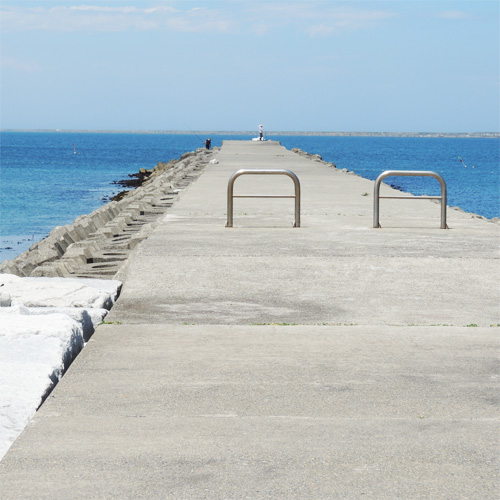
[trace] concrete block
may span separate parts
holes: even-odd
[[[28,276],[31,277],[61,277],[66,276],[61,269],[60,262],[56,265],[54,262],[49,264],[44,264],[35,268]]]
[[[100,234],[96,231],[96,232],[89,236],[88,240],[98,247],[101,248],[109,243],[109,239],[104,235]]]
[[[79,219],[75,224],[75,228],[80,234],[84,234],[86,238],[87,237],[91,234],[95,232],[97,228],[91,219],[87,216],[80,218]]]
[[[14,261],[10,260],[6,260],[1,263],[0,264],[0,274],[12,274],[18,276],[23,276],[21,269],[20,269]]]
[[[75,263],[80,267],[87,264],[87,258],[85,254],[81,253],[82,254],[77,254],[69,255],[65,254],[60,260],[66,262],[71,261]]]
[[[73,226],[73,231],[78,235],[78,239],[74,240],[76,241],[80,241],[85,239],[89,236],[90,232],[87,232],[86,227],[81,223],[75,223]]]
[[[98,235],[105,236],[107,240],[114,236],[114,234],[112,229],[110,226],[106,225],[106,226],[99,228],[97,232],[95,233]]]
[[[130,213],[127,213],[125,210],[118,215],[115,220],[116,222],[124,225],[124,227],[131,222],[132,222],[133,219]]]
[[[65,231],[62,235],[63,238],[71,244],[80,240],[81,239],[77,231],[75,230],[74,225],[67,225],[65,226],[64,227]]]
[[[180,156],[180,160],[185,160],[183,159],[189,158],[195,155],[195,153],[194,151],[190,151],[185,153]]]
[[[59,250],[55,248],[53,242],[48,242],[44,240],[44,244],[40,245],[34,249],[24,253],[19,256],[16,260],[18,260],[35,265],[41,264],[45,262],[50,262],[55,260],[62,255]]]
[[[108,203],[109,206],[115,216],[115,217],[119,214],[121,210],[121,206],[115,201],[110,201],[112,202]]]
[[[54,241],[55,245],[62,249],[63,254],[69,246],[77,240],[72,238],[72,234],[76,236],[76,233],[72,230],[71,226],[63,226],[54,236]]]
[[[151,224],[145,224],[140,230],[140,231],[133,235],[127,245],[127,248],[131,250],[136,247],[139,243],[146,239],[151,233],[153,229],[154,226]]]
[[[99,213],[98,213],[95,212],[90,215],[89,216],[90,221],[91,219],[93,225],[95,226],[96,230],[99,228],[104,226],[105,225],[105,221],[104,221]]]
[[[97,251],[97,249],[91,250],[89,242],[85,241],[86,242],[81,242],[75,243],[68,248],[63,258],[77,258],[81,256],[84,260],[84,264],[85,263],[92,258],[92,253]]]
[[[104,219],[108,220],[108,221],[113,219],[115,215],[113,209],[113,208],[110,204],[106,204],[96,210],[103,216]]]
[[[58,253],[58,257],[60,257],[63,255],[64,255],[66,248],[69,246],[62,238],[57,241],[54,242],[53,247],[56,251]]]
[[[89,216],[93,223],[96,227],[97,228],[103,227],[108,221],[108,219],[102,212],[98,211],[94,211]]]
[[[111,237],[117,236],[117,235],[121,234],[126,227],[127,227],[127,223],[123,220],[119,221],[114,220],[116,221],[114,221],[103,228],[108,232],[104,233],[103,231],[103,234],[111,234]]]

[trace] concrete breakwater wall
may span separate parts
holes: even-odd
[[[79,216],[71,225],[58,226],[44,239],[36,243],[27,251],[12,260],[3,261],[0,265],[0,274],[11,274],[23,277],[69,277],[110,278],[114,276],[133,248],[150,234],[157,220],[174,202],[179,193],[201,174],[203,169],[219,148],[211,150],[201,149],[185,153],[178,159],[167,162],[159,162],[153,170],[147,172],[147,178],[141,186],[129,192],[118,201],[111,201],[88,215]]]
[[[179,193],[197,177],[218,149],[210,151],[202,149],[184,154],[178,159],[166,163],[160,162],[153,170],[141,173],[144,180],[141,186],[124,194],[120,200],[108,203],[90,214],[78,217],[73,224],[55,228],[48,237],[36,243],[28,250],[11,261],[4,261],[0,266],[0,461],[4,455],[91,337],[95,329],[104,319],[120,294],[122,284],[112,278],[137,244],[148,236],[161,216],[174,202]]]

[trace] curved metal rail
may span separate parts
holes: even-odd
[[[379,217],[379,198],[402,199],[436,199],[441,200],[441,229],[447,229],[446,218],[447,194],[447,190],[445,181],[438,173],[431,171],[403,171],[389,170],[381,173],[376,179],[374,189],[374,200],[373,223],[373,228],[380,228]],[[441,187],[441,196],[417,196],[413,197],[405,196],[380,196],[380,185],[383,179],[389,176],[424,176],[436,178],[439,182]]]
[[[227,197],[227,222],[226,227],[233,227],[233,198],[295,198],[295,221],[292,227],[300,227],[300,196],[301,192],[299,179],[293,172],[283,169],[241,169],[233,173],[228,182]],[[234,183],[236,179],[243,175],[285,175],[289,177],[293,180],[295,189],[295,195],[234,195]]]

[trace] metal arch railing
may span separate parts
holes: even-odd
[[[295,198],[295,221],[292,227],[300,227],[300,196],[301,194],[299,178],[294,173],[289,170],[281,169],[241,169],[233,173],[228,182],[227,195],[227,222],[226,227],[233,227],[233,198]],[[234,181],[242,175],[285,175],[289,177],[293,180],[295,189],[295,195],[234,195]]]
[[[374,192],[373,228],[380,228],[379,217],[379,198],[404,199],[436,199],[441,200],[441,229],[447,229],[446,218],[447,194],[446,184],[443,178],[435,172],[431,171],[405,171],[389,170],[381,173],[375,181]],[[417,196],[413,197],[405,196],[380,196],[380,184],[387,176],[421,176],[434,177],[439,181],[441,188],[441,196]]]

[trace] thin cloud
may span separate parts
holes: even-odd
[[[14,58],[8,57],[2,57],[1,64],[1,69],[8,69],[18,71],[24,73],[35,73],[41,70],[41,66],[38,63],[30,61],[26,61]]]
[[[87,31],[114,32],[132,30],[141,31],[166,29],[172,31],[202,32],[209,31],[227,32],[231,29],[232,23],[225,15],[216,10],[202,9],[198,8],[182,10],[164,6],[141,8],[132,6],[116,7],[109,6],[77,5],[73,6],[61,6],[49,8],[38,7],[34,8],[13,7],[9,6],[0,8],[2,29],[6,31],[23,31],[44,30],[60,32]]]
[[[69,7],[69,10],[77,11],[94,12],[107,12],[111,13],[134,14],[157,14],[169,12],[178,12],[178,10],[172,7],[161,6],[149,8],[139,8],[131,6],[122,7],[94,6],[83,5],[79,6],[73,6]]]
[[[466,13],[462,11],[455,10],[453,11],[445,11],[438,13],[438,17],[443,19],[456,20],[466,19],[468,17]]]
[[[304,33],[312,37],[321,37],[330,36],[342,32],[370,28],[385,20],[397,16],[395,12],[387,10],[362,9],[357,7],[340,7],[332,6],[330,2],[283,2],[261,5],[251,10],[256,20],[254,32],[263,33],[270,31],[271,27],[278,29],[284,27],[293,28],[300,33]],[[266,31],[262,30],[262,26],[266,26]]]
[[[318,25],[312,25],[304,30],[312,37],[327,36],[342,32],[360,30],[371,28],[377,25],[381,22],[396,16],[395,13],[387,11],[373,11],[351,10],[340,9],[335,11],[331,11],[329,15],[325,16],[323,22]]]
[[[162,30],[177,32],[205,33],[209,32],[226,33],[240,33],[245,32],[260,36],[282,29],[292,30],[299,34],[315,37],[331,36],[343,32],[369,28],[396,15],[393,11],[346,6],[338,7],[327,1],[251,3],[228,1],[213,2],[218,8],[198,7],[183,10],[169,6],[139,7],[135,6],[83,5],[26,8],[13,6],[0,7],[2,29],[6,31],[25,31],[44,30],[57,32],[92,31],[108,32]]]
[[[322,37],[331,35],[334,31],[335,30],[334,26],[327,24],[322,23],[322,24],[313,25],[308,28],[307,32],[310,36],[314,38],[318,37]]]
[[[193,33],[208,32],[214,32],[223,33],[234,32],[235,23],[226,15],[217,10],[201,8],[195,8],[185,12],[179,12],[175,15],[169,16],[164,19],[164,24],[169,30],[179,32],[189,32]]]

